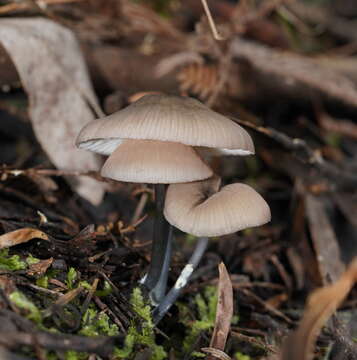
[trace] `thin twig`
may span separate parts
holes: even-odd
[[[30,177],[35,175],[42,176],[57,176],[55,177],[70,176],[76,177],[79,176],[84,176],[91,177],[99,181],[108,182],[108,179],[102,177],[98,171],[83,171],[71,170],[49,169],[38,169],[34,168],[24,169],[12,169],[5,167],[0,170],[0,176],[1,180],[6,180],[7,176],[28,176]]]
[[[6,14],[11,12],[25,10],[30,9],[34,7],[34,5],[29,3],[30,2],[19,2],[21,3],[15,2],[17,3],[12,3],[4,5],[0,7],[0,14]],[[44,5],[45,6],[50,5],[61,4],[79,2],[87,1],[85,0],[41,0],[41,1]],[[37,4],[41,7],[43,5]],[[38,3],[40,3],[41,2],[39,0]]]
[[[341,189],[355,189],[357,181],[357,174],[338,167],[324,160],[319,151],[311,148],[304,140],[297,138],[292,138],[287,135],[269,127],[265,127],[257,125],[249,121],[243,120],[230,116],[232,120],[240,124],[256,131],[272,139],[287,149],[293,151],[297,159],[303,163],[306,163],[317,168],[322,173],[335,183],[335,185]]]
[[[234,337],[236,337],[241,340],[249,343],[265,350],[266,351],[276,354],[279,352],[276,348],[271,345],[266,344],[262,341],[256,338],[241,334],[237,332],[233,331],[231,331],[231,335]]]
[[[213,36],[215,40],[220,41],[225,40],[218,32],[214,21],[209,8],[206,0],[201,0],[202,4],[208,20]]]

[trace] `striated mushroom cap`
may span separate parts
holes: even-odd
[[[77,139],[77,147],[108,155],[121,143],[122,139],[142,139],[177,142],[188,145],[221,149],[221,153],[236,155],[245,155],[254,154],[254,146],[250,135],[240,126],[226,117],[215,112],[197,100],[189,97],[172,96],[161,94],[150,94],[142,97],[127,107],[103,119],[92,121],[83,128]]]
[[[105,162],[101,171],[101,175],[119,181],[147,183],[168,183],[189,182],[208,178],[213,174],[211,169],[204,163],[192,147],[180,143],[149,140],[124,140]]]
[[[271,217],[270,208],[264,199],[252,188],[245,184],[238,183],[227,185],[219,190],[220,184],[220,180],[217,176],[203,181],[181,184],[173,184],[168,187],[165,203],[164,214],[168,222],[182,231],[197,236],[206,236],[210,237],[228,234],[251,227],[260,226],[270,221]]]

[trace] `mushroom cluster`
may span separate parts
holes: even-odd
[[[249,227],[262,225],[270,220],[270,209],[262,197],[253,188],[243,184],[231,184],[220,189],[220,180],[202,159],[200,153],[201,149],[214,155],[247,155],[254,154],[254,147],[251,137],[243,128],[231,120],[213,111],[193,98],[156,94],[144,96],[127,107],[103,119],[92,121],[83,128],[77,139],[77,147],[109,156],[101,171],[102,176],[119,181],[154,184],[156,201],[158,213],[155,222],[150,269],[143,281],[154,303],[159,304],[165,296],[167,275],[170,262],[172,234],[169,224],[185,232],[202,237],[218,236],[231,233]]]

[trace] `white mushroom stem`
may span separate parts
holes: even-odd
[[[198,265],[207,247],[208,243],[208,237],[203,237],[199,238],[195,249],[191,257],[188,262],[183,269],[174,286],[162,300],[157,308],[153,311],[153,318],[155,325],[160,321],[175,302],[180,295],[183,289],[187,284],[191,277],[193,272]]]

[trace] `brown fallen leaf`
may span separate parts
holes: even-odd
[[[44,18],[8,18],[0,20],[0,43],[9,54],[17,69],[23,86],[28,94],[30,106],[29,113],[36,137],[52,162],[60,169],[85,171],[98,169],[101,163],[100,158],[91,153],[75,148],[75,142],[76,136],[85,124],[95,118],[91,109],[95,110],[98,117],[102,114],[95,95],[93,91],[85,63],[78,44],[72,32],[64,27]],[[94,204],[99,204],[104,194],[104,185],[89,177],[78,176],[75,183],[71,182],[74,189],[82,196]]]
[[[219,272],[218,295],[218,299],[215,323],[215,325],[210,344],[210,348],[222,351],[224,350],[227,338],[230,330],[231,322],[233,314],[233,293],[232,284],[229,275],[225,266],[223,262],[219,264]],[[211,360],[218,357],[213,355],[209,355],[206,359]]]
[[[27,272],[27,274],[32,276],[36,275],[40,276],[44,274],[51,265],[52,264],[54,259],[51,256],[51,258],[43,260],[41,260],[38,262],[34,264],[30,265],[29,269]]]
[[[357,259],[356,257],[339,279],[334,284],[315,290],[310,296],[308,300],[304,315],[297,330],[290,335],[284,343],[281,360],[309,360],[313,358],[313,347],[318,334],[326,322],[333,314],[345,298],[357,281]]]
[[[49,238],[47,234],[39,230],[31,228],[23,228],[17,230],[6,233],[0,236],[0,249],[11,247],[22,243],[25,243],[35,238],[36,238],[49,241]]]
[[[344,271],[344,265],[341,259],[341,255],[338,241],[330,221],[326,210],[326,206],[322,198],[308,193],[305,198],[306,215],[308,219],[308,223],[314,248],[316,253],[316,257],[319,270],[323,285],[327,284],[327,279],[331,278],[332,281],[336,281]]]

